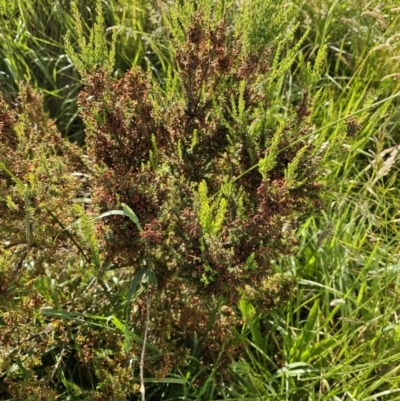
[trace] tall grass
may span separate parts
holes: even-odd
[[[7,1],[3,0],[0,4],[0,33],[1,37],[0,52],[0,90],[7,99],[14,102],[20,81],[28,81],[45,95],[45,107],[57,124],[63,134],[82,144],[84,138],[83,125],[78,115],[77,96],[82,87],[79,76],[66,53],[64,38],[67,32],[71,33],[71,41],[74,46],[78,40],[70,1],[60,1],[42,0],[33,2],[16,0]],[[169,64],[168,46],[161,22],[161,10],[152,6],[149,0],[128,1],[124,0],[113,0],[104,3],[102,7],[106,24],[105,36],[110,42],[112,33],[117,32],[117,44],[116,75],[122,75],[134,65],[139,65],[150,70],[160,78],[167,69]],[[83,33],[88,38],[90,30],[95,21],[95,1],[81,1],[76,1],[80,14],[85,22]]]
[[[398,60],[400,16],[396,2],[298,2],[300,20],[311,29],[304,51],[310,58],[321,45],[328,44],[327,69],[321,83],[322,93],[313,117],[320,128],[325,126],[333,135],[343,118],[354,114],[355,120],[346,120],[364,126],[348,143],[343,144],[343,152],[328,169],[325,183],[330,189],[326,195],[327,210],[320,216],[310,219],[299,233],[301,239],[296,257],[276,264],[278,268],[293,276],[299,285],[291,303],[270,314],[257,313],[249,306],[241,308],[245,320],[244,331],[248,339],[248,355],[232,365],[233,384],[229,393],[230,399],[245,400],[400,400],[399,364],[400,360],[399,291],[399,243],[398,212],[400,204],[398,153],[398,110],[400,91],[398,80]],[[286,79],[282,93],[283,100],[296,92],[296,77],[293,71]]]

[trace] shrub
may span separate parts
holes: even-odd
[[[327,144],[320,130],[314,130],[310,120],[324,49],[320,51],[313,67],[299,59],[304,87],[298,103],[283,113],[275,96],[280,80],[294,62],[303,40],[284,53],[282,47],[291,41],[296,27],[290,25],[291,11],[268,2],[244,2],[241,10],[213,8],[211,1],[205,1],[199,12],[190,1],[181,7],[171,6],[169,24],[172,33],[176,67],[161,85],[135,67],[120,80],[112,76],[113,54],[102,39],[101,18],[97,20],[90,42],[75,53],[71,45],[67,45],[71,58],[78,64],[84,87],[79,99],[82,118],[86,127],[87,152],[92,163],[93,212],[101,213],[96,229],[82,210],[72,206],[76,183],[66,172],[85,168],[79,150],[63,143],[42,112],[32,114],[25,95],[20,116],[6,108],[2,115],[2,189],[7,200],[0,205],[11,220],[1,227],[9,244],[19,240],[30,253],[31,268],[23,270],[25,287],[22,302],[3,314],[3,342],[19,350],[8,362],[2,361],[12,393],[21,381],[27,386],[51,382],[80,397],[84,397],[86,387],[89,399],[122,398],[133,391],[131,371],[126,359],[133,363],[144,349],[152,353],[146,363],[147,374],[162,378],[178,367],[218,364],[223,375],[230,361],[242,353],[243,343],[235,328],[240,322],[234,307],[240,299],[267,310],[281,305],[290,293],[293,282],[273,270],[273,262],[283,255],[292,254],[296,246],[295,231],[309,215],[321,209],[319,180],[324,172],[324,163],[342,144],[344,128]],[[18,262],[9,261],[7,251],[3,248],[4,281],[10,281],[9,271],[19,271]],[[20,332],[11,326],[17,321],[27,329],[22,338],[43,338],[39,345],[28,341],[25,348],[20,346]],[[275,17],[277,22],[270,26],[276,31],[270,42],[260,41],[262,31]],[[127,271],[133,277],[128,295],[121,288]],[[103,58],[106,68],[93,69],[90,60],[98,62]],[[47,306],[39,316],[34,311],[41,306]],[[63,246],[68,237],[73,245]],[[126,309],[125,326],[121,316]],[[136,292],[139,282],[145,285]]]
[[[81,115],[85,123],[89,156],[99,168],[93,178],[94,201],[100,212],[106,212],[118,205],[128,205],[136,214],[144,229],[120,216],[109,216],[103,220],[101,239],[106,261],[114,266],[149,269],[157,276],[158,288],[151,291],[150,342],[158,347],[174,366],[183,362],[169,359],[171,354],[182,358],[195,333],[203,339],[201,361],[206,364],[217,359],[222,343],[226,344],[224,355],[228,360],[239,352],[240,345],[233,329],[238,320],[230,307],[243,297],[265,308],[274,308],[290,294],[291,281],[275,275],[271,267],[274,260],[283,255],[292,253],[296,244],[295,231],[308,215],[321,208],[319,179],[323,173],[323,162],[334,147],[323,144],[323,135],[313,135],[310,119],[313,97],[311,90],[316,81],[324,51],[319,54],[314,67],[302,65],[306,86],[300,102],[281,119],[276,116],[274,93],[278,78],[291,66],[301,41],[281,59],[267,46],[254,47],[254,40],[242,41],[238,33],[232,34],[225,19],[214,22],[210,15],[190,8],[173,11],[171,26],[175,36],[176,74],[171,73],[163,88],[139,70],[133,68],[123,79],[115,80],[104,69],[85,76],[85,88],[80,97]],[[138,300],[138,306],[132,317],[137,331],[145,332],[146,302]]]
[[[75,178],[69,173],[73,169],[82,169],[81,150],[63,140],[54,123],[50,121],[41,108],[42,98],[34,93],[29,86],[22,89],[18,108],[12,109],[1,99],[1,127],[0,135],[1,179],[1,203],[2,217],[1,228],[3,245],[11,252],[9,264],[21,268],[26,258],[35,260],[36,273],[43,270],[46,264],[51,265],[59,258],[53,241],[60,231],[59,218],[67,224],[74,222],[75,213],[73,212],[71,200],[77,185]],[[64,242],[67,238],[64,233],[59,239]]]
[[[12,394],[25,394],[27,398],[36,388],[42,385],[46,388],[47,384],[40,379],[34,379],[33,369],[41,365],[41,358],[54,344],[54,337],[49,336],[49,327],[37,311],[52,299],[43,291],[38,290],[38,283],[46,280],[49,287],[55,284],[51,277],[60,276],[70,272],[68,268],[77,255],[77,250],[69,245],[66,233],[61,231],[60,223],[68,224],[73,222],[76,216],[71,201],[77,185],[71,169],[82,169],[81,150],[62,139],[54,123],[48,119],[41,106],[42,98],[34,93],[29,86],[21,91],[18,108],[11,109],[1,98],[0,127],[0,208],[2,216],[0,225],[1,239],[0,270],[0,290],[1,328],[0,341],[2,345],[0,357],[0,372],[9,372],[8,379],[25,377],[27,386],[21,386],[18,380],[9,386]]]

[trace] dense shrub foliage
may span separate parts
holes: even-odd
[[[183,42],[176,45],[177,73],[161,88],[138,70],[133,70],[120,80],[115,80],[101,70],[85,78],[85,87],[79,101],[87,131],[88,154],[99,167],[93,178],[95,203],[102,214],[120,204],[127,204],[136,214],[144,229],[138,230],[137,224],[119,216],[106,217],[102,237],[106,260],[118,266],[144,266],[154,272],[159,286],[153,291],[151,305],[152,315],[150,342],[159,347],[165,355],[182,348],[182,354],[195,332],[201,337],[206,337],[201,358],[208,362],[208,350],[216,358],[223,342],[234,340],[228,328],[238,322],[232,313],[219,315],[218,300],[232,306],[243,297],[269,309],[283,301],[290,291],[291,282],[274,276],[270,264],[280,256],[292,253],[296,243],[294,232],[308,215],[320,207],[318,179],[322,173],[321,161],[330,147],[323,147],[320,136],[312,138],[309,120],[311,101],[306,91],[297,107],[290,111],[286,121],[280,123],[273,117],[271,97],[277,66],[270,67],[270,49],[262,48],[247,55],[238,36],[230,37],[224,20],[212,25],[201,12],[195,12]],[[144,304],[140,305],[131,319],[145,323]],[[228,356],[240,347],[235,341],[225,349]],[[208,334],[208,323],[212,317],[215,321],[213,330]]]
[[[266,330],[253,316],[283,307],[297,288],[294,280],[275,268],[280,259],[294,255],[298,245],[297,230],[322,208],[323,181],[328,161],[342,149],[348,135],[354,137],[363,127],[354,116],[342,124],[335,124],[334,134],[312,123],[312,114],[323,94],[316,91],[325,51],[322,45],[311,65],[298,55],[305,38],[297,39],[291,20],[293,9],[283,7],[283,2],[253,1],[231,9],[208,2],[172,3],[167,11],[172,63],[162,80],[133,66],[125,75],[115,66],[115,42],[110,46],[104,38],[104,21],[98,1],[98,15],[88,42],[78,40],[76,52],[68,37],[66,48],[81,77],[82,88],[78,103],[86,134],[85,152],[62,139],[55,125],[42,109],[42,98],[26,85],[12,104],[0,101],[0,229],[1,245],[0,268],[1,311],[0,398],[17,400],[50,399],[124,400],[137,398],[144,377],[160,381],[180,371],[198,388],[211,370],[223,384],[232,373],[245,371],[238,361],[249,352],[243,332],[249,328],[260,356],[263,352],[260,340]],[[304,316],[310,317],[288,354],[278,353],[269,359],[281,368],[288,362],[313,363],[316,353],[335,342],[328,338],[311,350],[301,348],[314,331],[319,312],[317,299]],[[91,204],[86,210],[74,203],[79,183],[76,172],[90,175]],[[279,94],[293,69],[297,75],[295,93],[283,101]],[[83,29],[75,6],[75,31]],[[318,249],[328,234],[322,233],[316,241]],[[309,251],[305,265],[316,263]],[[161,400],[161,390],[150,396]],[[326,354],[318,363],[328,364]],[[280,325],[280,336],[287,330]]]
[[[54,123],[50,121],[41,108],[42,99],[35,94],[29,86],[21,92],[17,109],[11,109],[2,99],[1,104],[1,126],[0,141],[1,163],[1,202],[3,212],[1,226],[3,243],[10,252],[10,260],[19,260],[16,274],[22,272],[22,265],[26,257],[35,259],[35,271],[43,271],[46,264],[51,265],[60,258],[58,247],[54,243],[56,236],[62,242],[68,238],[65,234],[60,235],[60,227],[58,221],[62,220],[65,224],[73,223],[74,217],[71,200],[76,188],[76,181],[72,174],[68,174],[68,169],[82,169],[81,151],[61,138]],[[6,292],[8,285],[6,281],[1,287]]]
[[[70,263],[76,263],[76,252],[71,247],[65,234],[60,232],[60,220],[67,224],[72,223],[76,217],[71,202],[76,186],[76,179],[69,173],[69,169],[82,168],[81,151],[61,138],[54,123],[50,121],[41,108],[42,99],[33,93],[28,86],[21,92],[18,109],[11,109],[2,99],[1,110],[0,154],[1,158],[1,233],[2,243],[0,283],[1,289],[2,328],[1,333],[1,372],[7,372],[17,362],[28,378],[33,368],[41,365],[41,359],[49,350],[50,344],[56,344],[55,339],[48,336],[50,326],[39,316],[39,309],[48,303],[43,291],[38,291],[37,284],[47,272],[49,286],[52,275],[60,276]],[[10,386],[10,394],[24,396],[26,388],[20,387],[18,380]],[[34,395],[36,384],[30,381],[28,394]],[[45,400],[49,395],[46,390],[40,390]]]

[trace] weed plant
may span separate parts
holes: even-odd
[[[91,14],[92,39],[65,42],[69,58],[78,69],[84,88],[80,96],[81,116],[87,131],[88,162],[79,149],[64,142],[40,106],[42,101],[28,86],[21,90],[16,107],[3,104],[1,119],[2,250],[1,259],[1,399],[131,400],[145,397],[150,400],[203,400],[222,399],[255,400],[399,400],[398,255],[398,101],[397,64],[399,12],[396,2],[297,2],[289,9],[279,2],[252,1],[236,7],[208,1],[175,3],[175,7],[158,4],[169,16],[167,26],[172,62],[163,81],[134,68],[124,76],[120,56],[135,65],[147,64],[140,55],[134,60],[118,40],[106,43],[103,34],[109,21],[97,5],[97,19]],[[93,205],[86,212],[72,203],[77,183],[70,172],[76,170],[92,174]],[[81,10],[65,29],[85,29],[86,14]],[[109,6],[115,16],[120,10]]]

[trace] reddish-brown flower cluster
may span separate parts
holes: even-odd
[[[206,326],[219,297],[232,304],[244,296],[270,308],[283,300],[290,290],[287,283],[271,279],[271,262],[281,255],[292,253],[296,243],[294,231],[312,211],[319,208],[318,194],[319,158],[305,137],[309,129],[310,101],[306,92],[298,108],[293,110],[280,141],[274,166],[265,178],[253,167],[268,153],[276,127],[263,121],[269,110],[268,97],[262,79],[268,74],[270,50],[248,55],[243,52],[240,39],[229,35],[224,21],[210,27],[199,11],[194,17],[185,42],[178,48],[176,56],[180,87],[167,95],[138,70],[133,70],[117,82],[101,71],[88,78],[80,100],[83,118],[87,127],[88,152],[99,167],[94,179],[94,200],[101,213],[114,209],[124,202],[136,213],[143,228],[142,232],[127,218],[115,216],[104,219],[104,247],[108,260],[136,268],[145,260],[150,260],[159,283],[157,299],[153,305],[152,340],[168,353],[168,341],[162,331],[170,326],[174,347],[183,347],[188,336]],[[224,199],[227,205],[222,226],[213,233],[207,232],[201,223],[199,215],[202,206],[198,194],[199,183],[203,181],[207,183],[212,218],[217,218],[219,200]],[[306,146],[298,164],[300,185],[289,184],[285,171],[296,156]],[[226,318],[218,313],[213,333],[221,342],[226,329]],[[143,303],[137,310],[139,318],[144,316]],[[212,342],[206,341],[203,346],[211,352]],[[249,128],[258,123],[260,128],[253,132]],[[227,184],[241,174],[241,179]]]
[[[77,183],[69,172],[83,169],[80,151],[64,143],[40,107],[40,100],[27,88],[21,100],[21,110],[10,110],[4,103],[0,104],[0,151],[2,164],[27,186],[22,186],[4,171],[0,171],[0,188],[3,232],[8,249],[14,249],[10,269],[0,272],[0,290],[5,294],[28,255],[36,267],[24,273],[27,290],[35,277],[49,267],[64,283],[83,282],[81,257],[88,265],[122,267],[134,274],[143,266],[154,271],[158,284],[157,288],[150,286],[151,320],[146,323],[147,311],[144,299],[137,300],[130,317],[135,333],[142,334],[149,323],[149,343],[159,351],[145,363],[150,375],[165,376],[172,368],[187,363],[189,351],[203,363],[213,363],[217,358],[225,366],[243,350],[234,329],[240,322],[232,306],[242,298],[268,309],[281,304],[291,291],[290,283],[272,271],[272,261],[283,255],[292,253],[296,244],[295,231],[304,219],[320,207],[318,182],[324,150],[315,149],[309,137],[311,102],[306,92],[297,108],[290,110],[278,144],[274,143],[278,125],[269,99],[273,97],[265,83],[269,73],[270,50],[261,49],[252,55],[245,52],[240,39],[229,33],[225,21],[211,25],[199,11],[194,16],[184,42],[177,46],[175,84],[160,88],[150,78],[135,68],[117,81],[101,70],[85,78],[85,88],[80,97],[81,115],[86,126],[88,151],[92,164],[92,193],[94,208],[102,213],[121,208],[121,204],[127,204],[139,218],[140,226],[126,217],[111,214],[98,222],[99,247],[92,240],[88,221],[86,237],[88,244],[63,245],[70,239],[59,224],[68,225],[76,218],[72,203]],[[86,372],[90,381],[94,370],[105,394],[125,394],[130,378],[122,344],[122,333],[80,326],[73,340],[81,351],[76,357],[81,372]],[[54,297],[56,303],[63,302],[96,315],[113,316],[121,312],[116,305],[124,304],[126,292],[118,283],[105,295],[94,286],[75,297],[78,288],[71,285],[74,295],[68,293],[68,284],[64,284],[64,292]],[[9,319],[29,325],[30,314],[9,315],[2,339],[12,348],[18,341],[18,333]],[[76,321],[66,327],[60,323],[53,329],[63,344],[69,342]],[[268,171],[262,174],[258,161],[275,154]],[[97,362],[96,349],[113,350],[113,356]],[[140,354],[141,346],[138,342],[129,349],[135,356]],[[39,325],[31,332],[23,333],[25,338],[38,336]],[[348,126],[349,135],[359,126],[351,120]],[[113,372],[125,378],[127,384],[112,378]],[[67,276],[79,263],[78,277]],[[29,296],[24,301],[36,302],[41,297]],[[47,337],[41,351],[50,345]],[[225,353],[219,356],[223,342]],[[115,302],[110,307],[108,295]],[[194,345],[193,340],[197,334],[199,341]],[[30,228],[27,242],[27,220]]]
[[[43,267],[43,263],[50,263],[57,259],[60,248],[53,243],[56,237],[62,242],[66,240],[66,235],[62,232],[57,220],[62,220],[65,225],[73,221],[72,199],[77,185],[76,180],[71,174],[73,169],[84,168],[80,158],[81,151],[63,140],[54,123],[49,120],[42,108],[42,99],[32,91],[31,87],[25,87],[18,100],[19,108],[11,109],[2,98],[0,102],[0,160],[3,166],[0,170],[0,185],[1,241],[0,246],[13,254],[7,265],[9,270],[3,274],[0,280],[17,278],[24,263],[33,260],[36,269],[32,271],[32,275]],[[6,282],[0,287],[7,287]]]

